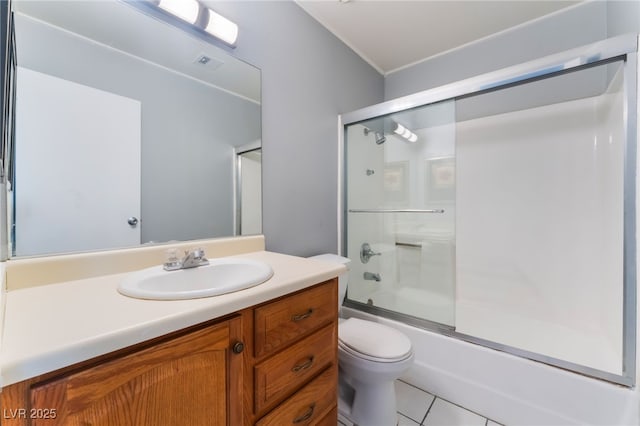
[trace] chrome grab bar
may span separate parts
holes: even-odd
[[[418,243],[412,243],[396,242],[395,245],[398,246],[408,247],[415,248],[422,248],[422,244]]]
[[[348,212],[351,213],[443,213],[446,211],[443,209],[349,209]]]

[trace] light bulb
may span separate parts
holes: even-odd
[[[194,25],[198,17],[200,5],[196,0],[160,0],[159,7],[181,19]]]
[[[238,25],[210,9],[208,10],[209,18],[205,31],[222,40],[230,45],[234,45],[238,36]]]

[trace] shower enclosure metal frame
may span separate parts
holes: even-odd
[[[618,375],[555,358],[459,333],[452,327],[358,302],[345,298],[344,306],[417,326],[452,337],[597,378],[627,386],[634,386],[636,381],[636,346],[637,324],[636,301],[636,182],[637,106],[637,66],[638,34],[629,34],[612,38],[521,64],[395,99],[340,115],[338,119],[340,176],[338,180],[339,192],[338,205],[339,253],[345,255],[347,249],[346,212],[346,179],[345,144],[346,126],[366,120],[437,102],[495,90],[614,61],[623,60],[624,90],[624,127],[626,134],[624,139],[623,238],[623,347],[622,374]]]

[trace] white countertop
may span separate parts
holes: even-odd
[[[126,273],[110,275],[10,291],[5,294],[5,318],[0,350],[0,383],[5,386],[194,325],[279,297],[335,277],[345,270],[344,266],[330,263],[269,252],[261,251],[236,256],[267,262],[274,271],[273,277],[263,284],[244,290],[219,296],[199,299],[171,301],[157,301],[129,298],[118,293],[117,286]]]

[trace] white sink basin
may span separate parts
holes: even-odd
[[[128,275],[119,285],[118,291],[126,296],[143,299],[164,300],[194,299],[224,294],[248,288],[265,282],[273,275],[273,271],[269,265],[263,262],[238,258],[220,258],[216,259],[209,259],[209,265],[173,271],[165,271],[161,265],[134,272]]]

